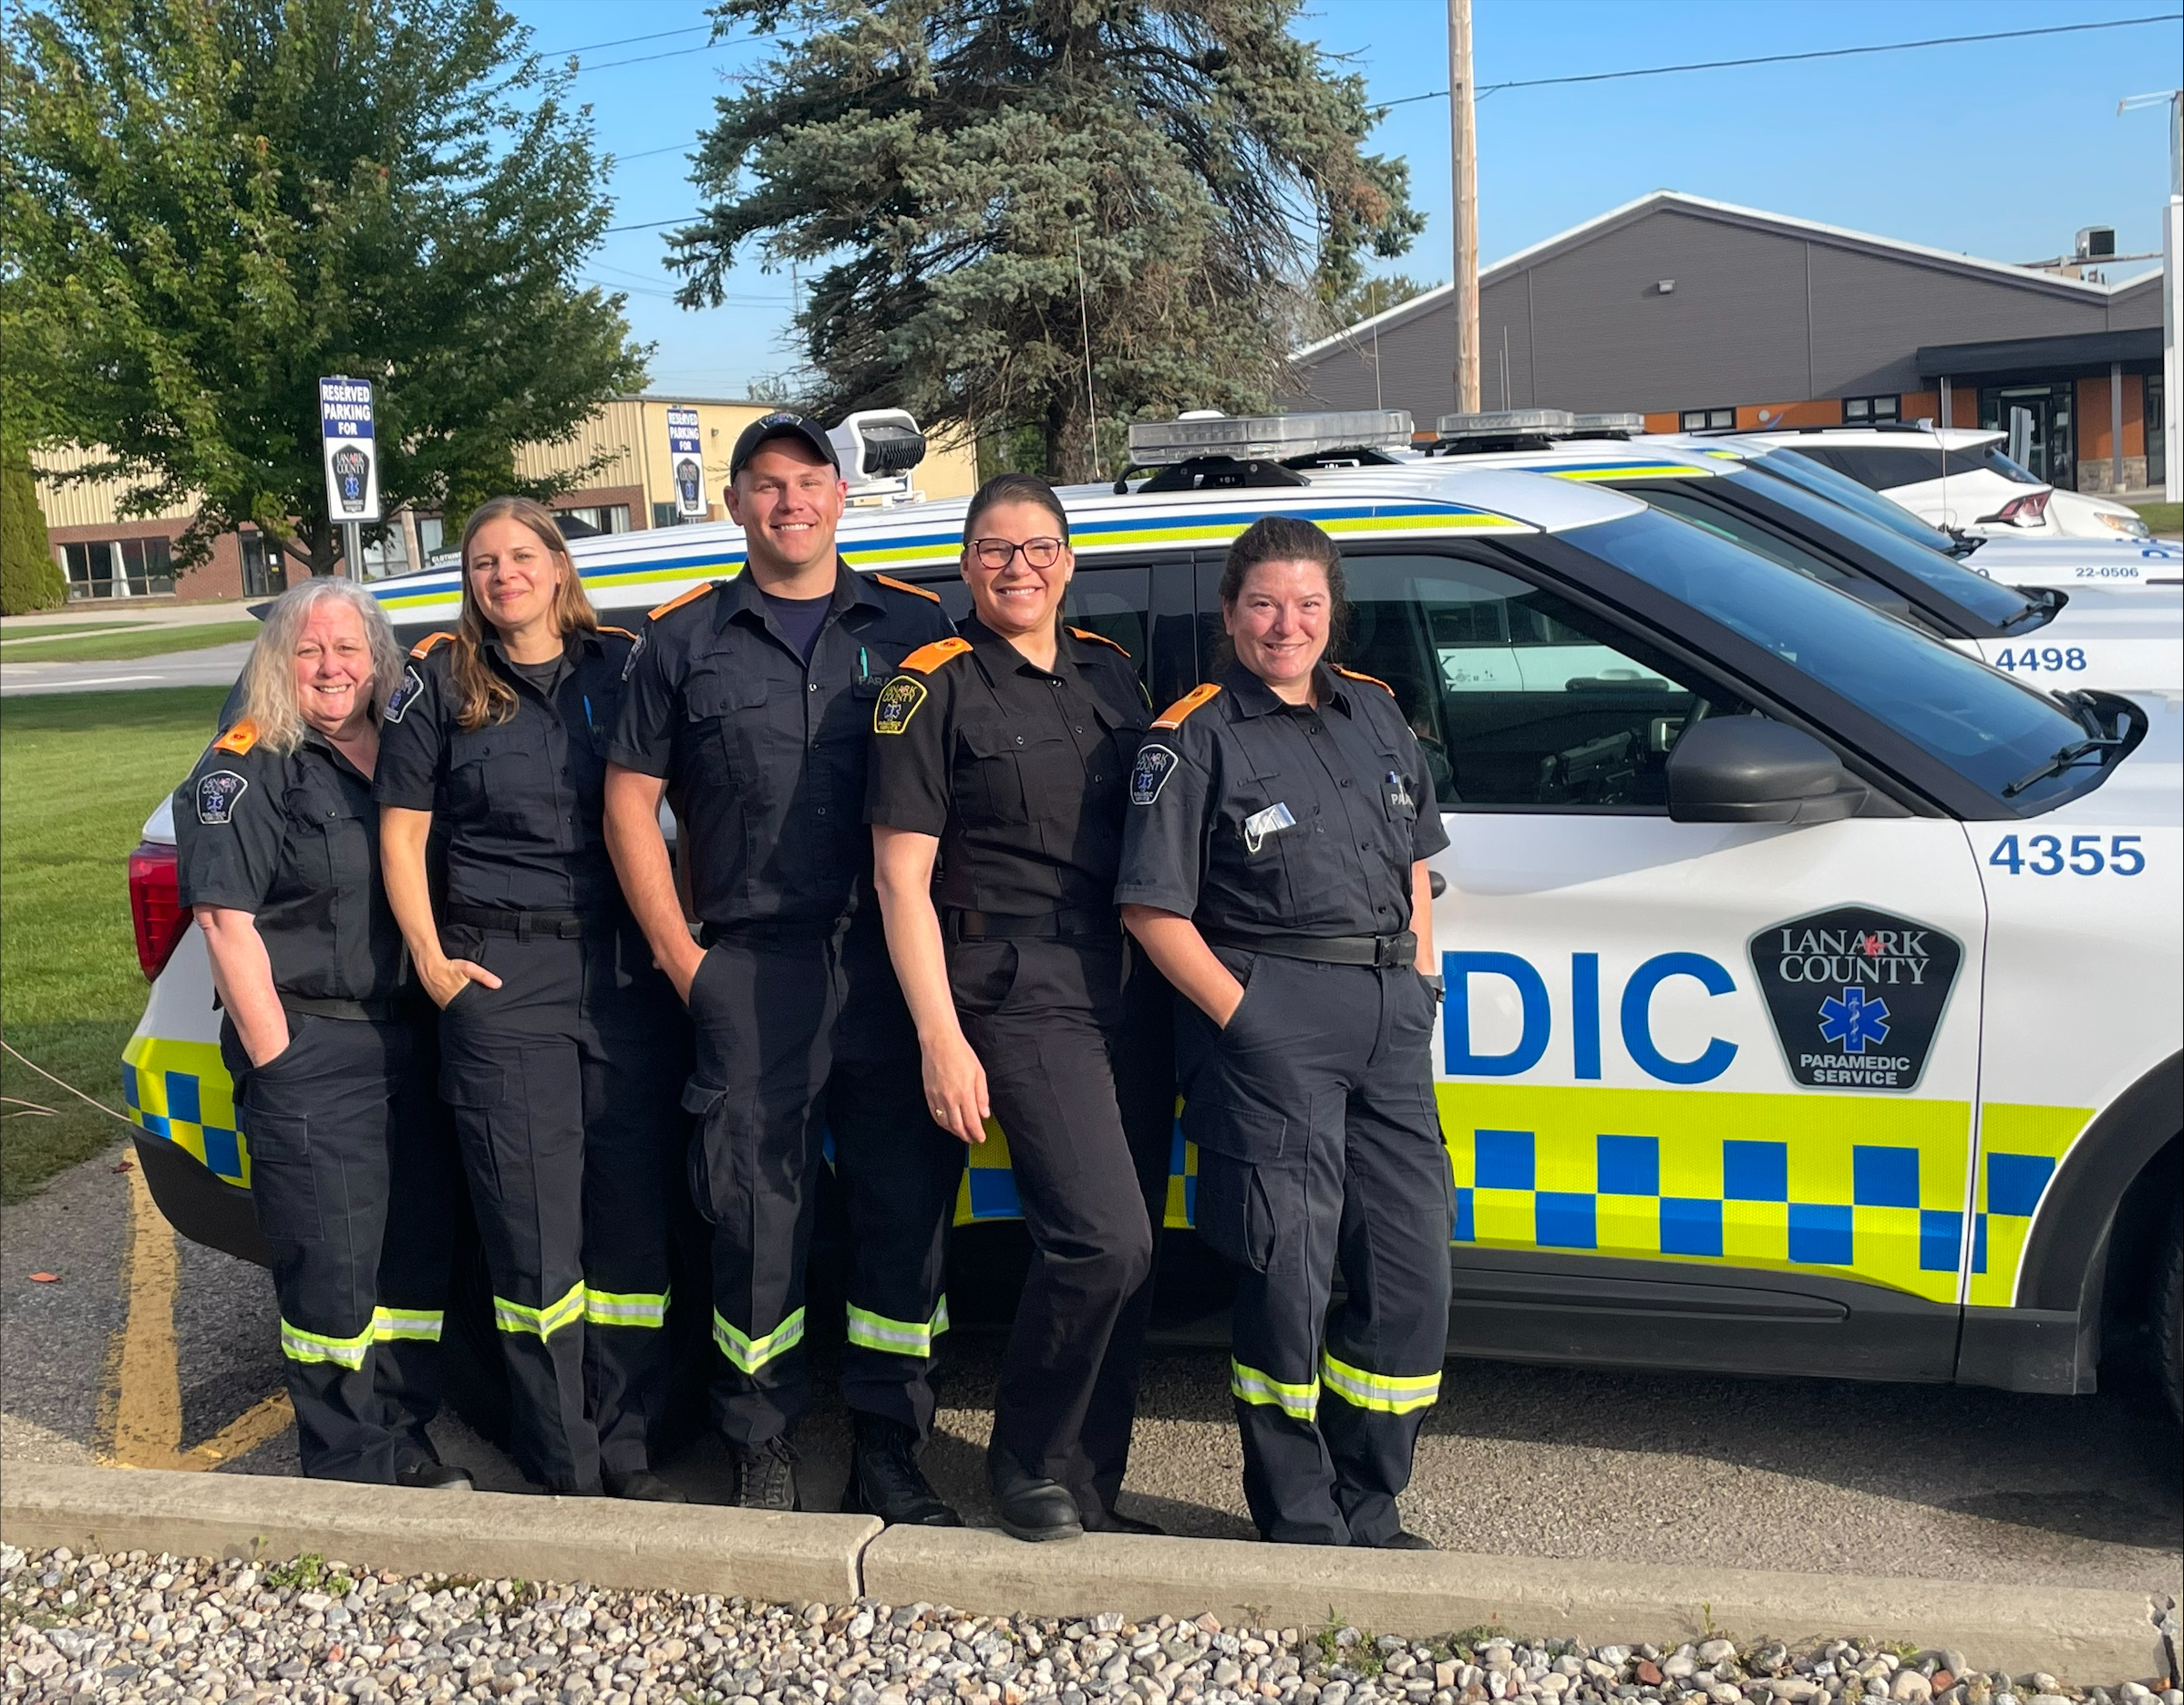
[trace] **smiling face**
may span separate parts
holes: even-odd
[[[368,722],[375,676],[370,645],[360,612],[344,601],[327,597],[311,604],[293,656],[294,678],[300,711],[306,724],[329,736],[339,734],[352,722]]]
[[[838,470],[798,439],[785,437],[764,442],[727,489],[727,506],[732,519],[746,531],[748,559],[753,567],[780,577],[793,576],[835,557],[836,529],[845,508],[847,488]]]
[[[556,595],[569,567],[532,529],[510,516],[499,516],[480,525],[470,539],[465,558],[468,586],[485,617],[502,636],[553,623]]]
[[[1066,531],[1044,506],[1020,501],[992,504],[977,517],[974,537],[966,540],[962,563],[963,577],[970,586],[976,615],[993,630],[1006,637],[1052,630],[1074,569],[1074,556],[1066,542]],[[986,557],[999,562],[1004,550],[1009,552],[1004,566],[989,566]]]
[[[1295,687],[1307,684],[1328,643],[1333,604],[1326,570],[1319,562],[1276,560],[1255,564],[1245,576],[1234,604],[1223,609],[1224,623],[1240,663],[1279,692],[1284,687]]]

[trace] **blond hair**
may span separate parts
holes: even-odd
[[[500,496],[488,500],[471,513],[464,529],[459,553],[461,561],[460,614],[450,656],[450,674],[457,703],[457,721],[466,731],[509,719],[517,710],[515,691],[487,662],[482,646],[492,626],[479,606],[469,578],[470,543],[482,526],[497,519],[510,519],[528,528],[556,559],[563,573],[553,603],[556,630],[559,635],[596,632],[598,620],[551,511],[534,500],[520,496]]]
[[[398,684],[403,663],[390,626],[376,599],[359,584],[342,579],[315,576],[289,588],[271,606],[242,672],[242,716],[254,725],[258,742],[282,753],[294,750],[306,731],[295,687],[294,657],[312,607],[329,599],[348,604],[359,614],[374,666],[368,713],[376,720]]]

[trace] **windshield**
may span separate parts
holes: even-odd
[[[2086,737],[2086,728],[2055,703],[1900,622],[1671,515],[1652,510],[1565,535],[1571,542],[1724,625],[1891,728],[1923,750],[2020,811],[2043,811],[2096,784],[2103,770],[2088,762],[2004,794],[2003,790]]]
[[[1949,534],[1928,524],[1907,509],[1854,480],[1794,450],[1770,450],[1757,464],[1763,470],[1795,484],[1901,534],[1911,542],[1940,553],[1954,554],[1957,542]]]
[[[1908,574],[1949,602],[1999,628],[2041,625],[2053,612],[2028,600],[2023,593],[1967,569],[1952,558],[1902,538],[1900,534],[1832,501],[1754,466],[1726,476],[1732,483],[1788,509],[1826,533],[1834,533]]]

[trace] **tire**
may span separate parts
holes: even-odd
[[[2154,1359],[2161,1390],[2174,1419],[2184,1424],[2184,1204],[2173,1210],[2156,1266],[2156,1292],[2151,1308]]]

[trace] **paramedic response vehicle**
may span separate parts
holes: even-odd
[[[1436,1042],[1437,1093],[1457,1188],[1451,1352],[1502,1358],[1978,1384],[2046,1393],[2092,1390],[2105,1358],[2149,1346],[2176,1400],[2179,1239],[2179,708],[2176,697],[2043,692],[1723,536],[1591,481],[1408,458],[1409,418],[1375,412],[1138,425],[1124,480],[1065,492],[1078,560],[1066,617],[1127,647],[1158,707],[1183,695],[1209,666],[1221,627],[1215,593],[1226,542],[1269,512],[1311,518],[1341,542],[1354,614],[1342,660],[1386,684],[1427,751],[1453,842],[1434,863],[1447,1000]],[[174,914],[170,849],[157,816],[131,872],[151,1002],[126,1053],[125,1085],[153,1194],[185,1235],[248,1255],[256,1245],[203,950]],[[706,524],[583,541],[576,554],[594,601],[621,621],[741,564],[737,530]],[[840,545],[850,564],[932,585],[961,615],[959,501],[849,512]],[[973,1151],[958,1208],[959,1237],[1015,1211],[1004,1141]],[[457,576],[428,572],[374,588],[406,637],[452,622]],[[1178,1136],[1166,1222],[1189,1224],[1197,1157]]]

